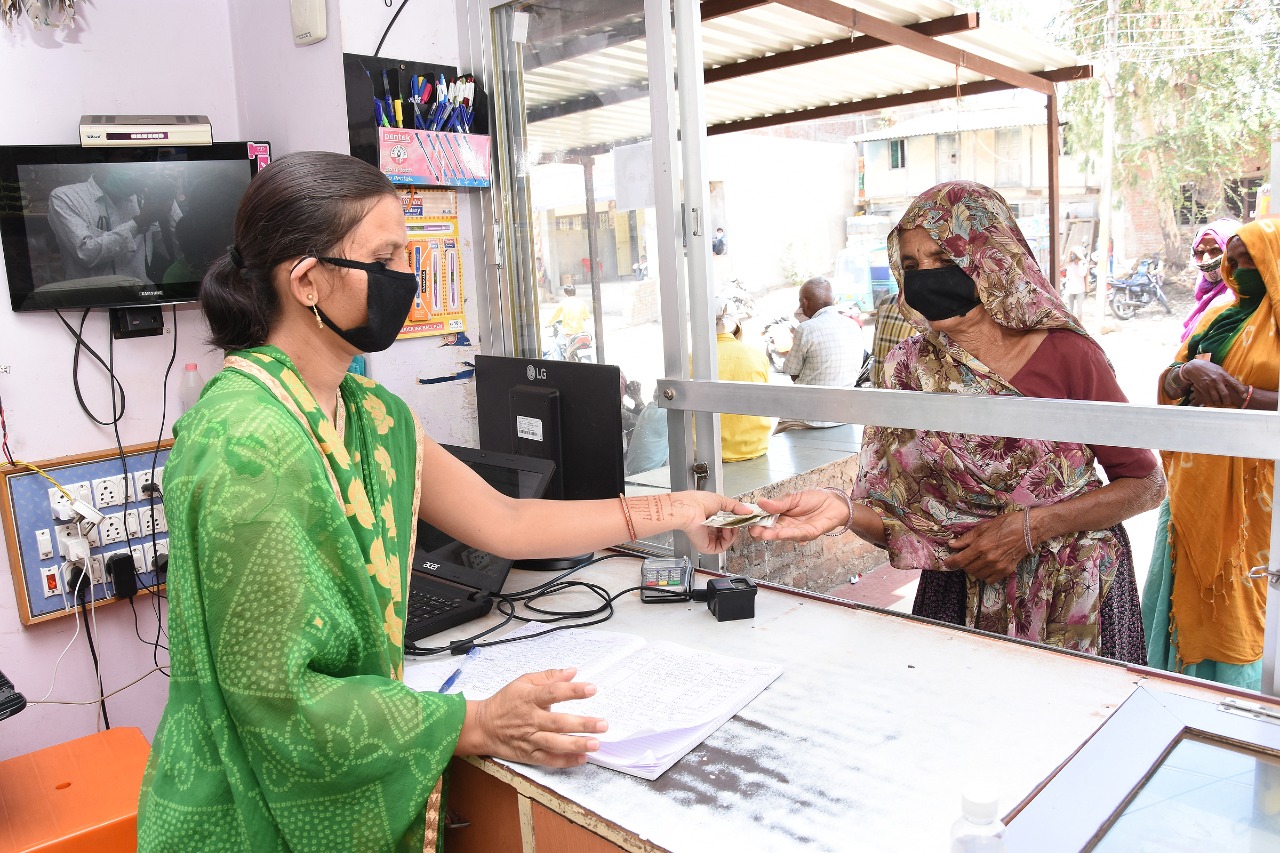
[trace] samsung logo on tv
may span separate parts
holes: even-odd
[[[149,290],[145,291],[139,291],[138,295],[146,297],[158,297],[163,295],[163,292],[158,290]]]

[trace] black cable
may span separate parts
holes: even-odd
[[[454,655],[463,654],[475,647],[483,648],[525,640],[566,629],[588,627],[604,623],[613,617],[615,611],[612,604],[625,594],[641,590],[641,586],[630,587],[613,594],[593,582],[564,580],[567,576],[591,565],[611,559],[632,558],[623,554],[607,554],[565,571],[560,575],[534,587],[510,593],[501,593],[494,596],[495,610],[504,617],[501,622],[465,639],[454,641],[443,647],[423,648],[406,645],[405,654],[409,656],[428,656],[449,652]],[[584,589],[601,600],[598,606],[585,610],[559,611],[532,604],[542,598],[572,589]],[[481,642],[482,638],[501,629],[513,621],[553,625],[545,630],[516,637],[507,637]],[[516,606],[522,603],[528,611],[549,617],[544,619],[523,616],[516,613]],[[567,620],[585,620],[556,625]],[[665,590],[649,590],[653,592],[669,592]]]
[[[407,4],[409,0],[402,0],[400,6],[396,11],[390,21],[378,43],[372,57],[378,57],[386,38],[403,10]],[[388,98],[389,93],[385,93]],[[386,5],[390,6],[389,1]]]
[[[81,587],[77,583],[76,595],[78,599],[84,621],[85,631],[98,684],[100,697],[99,703],[104,725],[107,730],[111,729],[105,698],[105,692],[102,681],[99,659],[96,651],[87,605]],[[92,580],[89,588],[92,589]]]
[[[163,509],[163,494],[153,480],[151,490],[145,490],[151,512],[152,524],[151,535],[153,562],[150,568],[153,574],[153,582],[150,586],[144,582],[143,587],[152,593],[152,605],[156,620],[156,635],[153,644],[153,664],[165,677],[169,677],[169,672],[158,663],[159,650],[163,647],[167,653],[168,647],[160,644],[160,638],[163,632],[163,621],[160,600],[165,597],[160,591],[160,573],[156,561],[158,551],[158,537],[155,521],[156,498],[159,497]],[[171,355],[162,380],[162,408],[159,429],[153,451],[150,468],[153,479],[164,434],[164,430],[167,417],[167,388],[172,369],[176,361],[178,345],[178,325],[175,304],[171,309],[171,316],[173,336]],[[136,609],[135,611],[135,629],[137,629]]]
[[[102,358],[83,338],[84,325],[91,309],[86,308],[82,314],[78,331],[64,318],[59,310],[55,312],[76,342],[73,352],[72,372],[73,386],[77,400],[83,412],[96,423],[103,426],[111,426],[124,416],[126,405],[126,398],[123,386]],[[82,348],[108,372],[112,382],[109,388],[112,398],[112,408],[115,421],[109,422],[101,419],[91,412],[84,400],[79,384],[79,365],[80,353]],[[117,410],[116,401],[117,389],[119,393],[118,415],[114,414]]]

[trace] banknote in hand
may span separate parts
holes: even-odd
[[[753,510],[746,514],[741,514],[724,511],[718,512],[704,521],[703,525],[712,527],[725,528],[733,528],[753,526],[760,526],[767,527],[773,525],[778,516],[764,511],[752,504],[745,504]]]

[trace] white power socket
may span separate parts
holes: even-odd
[[[148,497],[144,490],[144,486],[153,483],[157,486],[162,486],[163,467],[159,467],[152,470],[145,470],[136,472],[133,476],[135,486],[134,491],[135,499],[139,501],[147,501]]]
[[[89,559],[90,578],[94,584],[102,584],[106,581],[104,558],[100,555],[91,555]]]
[[[142,533],[140,523],[139,511],[131,509],[125,511],[124,515],[126,532],[129,537],[138,538]]]
[[[94,502],[98,507],[123,506],[126,501],[126,491],[124,474],[92,480],[92,487]]]
[[[50,505],[51,517],[60,521],[70,521],[73,517],[73,513],[71,509],[71,502],[58,487],[52,487],[48,489]]]
[[[96,527],[102,544],[107,545],[125,541],[125,518],[123,513],[117,513],[103,517],[103,521]]]
[[[129,550],[132,556],[136,571],[141,573],[147,570],[144,553],[142,546],[134,546]]]

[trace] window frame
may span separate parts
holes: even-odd
[[[1050,850],[1092,850],[1105,836],[1171,752],[1184,738],[1195,737],[1280,759],[1280,705],[1251,694],[1248,701],[1223,696],[1217,703],[1198,698],[1155,691],[1140,685],[1040,790],[1034,792],[1011,814],[1005,836],[1007,853]],[[1262,719],[1272,714],[1277,715],[1276,721]]]

